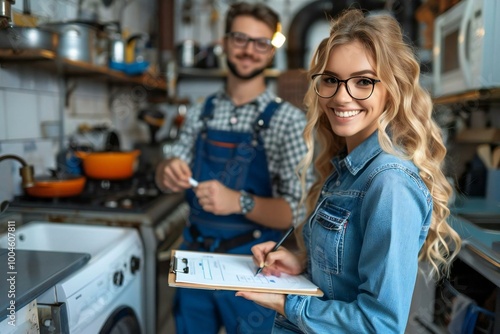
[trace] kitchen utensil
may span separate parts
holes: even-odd
[[[92,178],[98,179],[117,180],[129,178],[133,175],[136,165],[137,158],[141,152],[137,150],[126,152],[121,151],[115,152],[86,152],[78,151],[74,154],[83,161],[83,167],[85,175]]]
[[[111,130],[107,135],[105,142],[104,150],[109,152],[114,151],[120,151],[120,140],[118,135],[115,131]]]
[[[131,36],[126,40],[125,53],[125,61],[128,63],[140,63],[145,61],[145,54],[144,56],[146,44],[149,39],[149,34],[145,33],[139,33]]]
[[[200,52],[200,48],[198,44],[193,40],[188,39],[177,45],[177,59],[179,67],[190,68],[195,67],[198,60],[198,56]]]
[[[140,111],[138,115],[138,119],[142,120],[148,125],[150,134],[150,144],[156,144],[157,142],[156,138],[156,134],[160,128],[164,125],[165,121],[165,114],[158,110],[152,109],[145,109]]]
[[[29,27],[24,27],[10,26],[5,29],[0,30],[0,49],[12,49],[16,51],[27,50],[40,50],[57,51],[59,40],[59,36],[56,32],[46,29],[38,27],[33,28]]]
[[[14,0],[0,0],[0,29],[4,29],[4,28],[8,27],[11,21],[11,6],[13,2],[14,4]]]
[[[493,150],[492,157],[492,168],[496,169],[500,168],[500,145]]]
[[[82,176],[65,175],[61,177],[53,176],[47,176],[35,177],[35,182],[33,187],[25,188],[26,193],[31,196],[38,197],[52,198],[53,197],[67,197],[79,195],[82,192],[86,182],[86,178]]]
[[[58,56],[72,60],[87,62],[92,64],[96,62],[98,39],[98,28],[92,24],[81,21],[70,21],[66,22],[60,22],[48,23],[41,26],[44,28],[49,29],[60,34],[60,37],[58,49]]]

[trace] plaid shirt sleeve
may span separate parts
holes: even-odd
[[[167,158],[171,158],[175,157],[185,161],[190,165],[193,159],[194,152],[196,139],[203,123],[199,120],[203,104],[203,103],[194,105],[194,106],[187,112],[185,120],[179,132],[179,136],[172,148],[170,153],[167,154]]]
[[[294,225],[300,224],[305,217],[305,206],[299,205],[302,193],[300,180],[296,172],[297,165],[306,154],[307,150],[303,137],[303,131],[306,124],[306,120],[304,112],[288,103],[283,103],[279,113],[275,117],[271,123],[272,131],[276,133],[277,145],[268,145],[270,146],[268,155],[271,161],[270,171],[274,171],[273,179],[278,181],[276,185],[277,196],[285,199],[290,205],[293,215],[293,221]],[[312,185],[314,178],[311,167],[307,173],[307,179],[306,190]],[[276,123],[272,124],[274,120]]]

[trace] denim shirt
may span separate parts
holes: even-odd
[[[281,315],[277,316],[273,333],[303,332],[308,333],[403,333],[407,322],[418,266],[418,254],[425,239],[431,222],[432,198],[414,163],[384,152],[379,146],[377,131],[348,155],[335,157],[332,161],[336,169],[326,180],[314,212],[305,224],[303,234],[308,253],[307,275],[324,293],[323,297],[287,295],[285,305],[286,318]]]

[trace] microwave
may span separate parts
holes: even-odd
[[[433,58],[433,95],[438,96],[455,94],[470,90],[485,89],[500,86],[500,63],[498,56],[500,52],[500,0],[463,0],[456,5],[436,18],[434,25]]]

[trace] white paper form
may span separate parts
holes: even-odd
[[[175,256],[178,259],[187,259],[187,266],[190,270],[186,273],[180,272],[176,272],[176,282],[202,284],[219,287],[260,288],[274,290],[279,290],[316,291],[318,287],[301,275],[295,276],[283,274],[279,277],[273,276],[255,275],[257,268],[253,262],[251,255],[237,255],[197,252],[184,251],[176,251]]]

